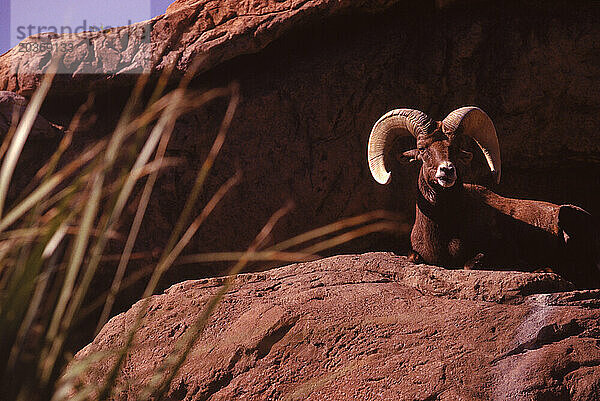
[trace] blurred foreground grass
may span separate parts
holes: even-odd
[[[140,77],[114,131],[110,136],[90,146],[72,160],[65,161],[64,156],[78,128],[88,116],[94,99],[90,98],[74,116],[55,153],[36,176],[31,191],[19,195],[18,200],[7,205],[7,196],[17,163],[36,117],[53,81],[54,73],[47,73],[20,120],[5,136],[0,152],[0,309],[0,392],[2,400],[109,400],[114,392],[120,369],[133,342],[136,330],[143,322],[143,306],[134,326],[125,335],[124,349],[94,355],[86,360],[71,364],[65,375],[65,369],[71,358],[65,350],[70,337],[87,310],[102,309],[96,332],[107,322],[118,293],[133,282],[147,279],[143,298],[153,295],[162,276],[173,264],[232,261],[233,266],[227,279],[217,295],[206,305],[203,313],[178,342],[177,351],[165,359],[138,399],[161,399],[196,341],[202,332],[209,316],[233,283],[237,274],[251,261],[303,261],[316,259],[318,253],[371,232],[397,230],[399,226],[397,218],[384,212],[374,212],[340,221],[268,247],[267,243],[275,223],[293,207],[287,204],[274,214],[245,252],[180,255],[214,208],[242,178],[241,171],[228,179],[204,206],[198,204],[199,195],[224,142],[239,101],[239,92],[236,84],[199,93],[187,88],[196,68],[190,68],[177,87],[167,92],[171,71],[166,70],[156,82],[149,100],[142,96],[150,81],[148,74]],[[190,194],[158,262],[151,270],[126,274],[138,233],[160,171],[180,162],[164,156],[177,118],[218,98],[229,98],[227,110],[209,154],[198,172]],[[107,256],[105,252],[135,192],[140,190],[135,215],[118,258],[118,266],[109,291],[99,299],[84,302],[93,279]],[[109,357],[117,360],[103,383],[86,387],[78,386],[79,379],[93,363]]]

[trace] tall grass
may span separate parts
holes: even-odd
[[[243,172],[238,172],[226,181],[194,217],[199,199],[212,167],[226,141],[227,132],[234,119],[239,100],[239,90],[236,84],[202,93],[187,88],[196,70],[193,66],[175,89],[167,91],[171,71],[167,69],[158,80],[149,99],[144,96],[150,80],[148,75],[141,75],[113,132],[108,137],[97,141],[69,160],[65,160],[74,135],[89,116],[93,101],[92,96],[77,112],[53,155],[36,175],[31,190],[19,195],[17,201],[9,202],[12,177],[18,173],[16,166],[34,122],[53,81],[53,71],[46,74],[19,121],[7,134],[0,150],[2,161],[0,169],[0,390],[3,400],[110,399],[117,384],[120,370],[135,340],[136,329],[142,324],[147,300],[156,290],[163,274],[175,264],[230,261],[234,264],[220,290],[177,344],[177,351],[167,359],[139,395],[139,399],[160,399],[168,392],[171,383],[222,297],[234,283],[235,276],[249,263],[255,261],[303,261],[316,259],[319,252],[368,233],[399,228],[395,217],[383,212],[376,212],[340,221],[272,246],[266,246],[276,222],[292,208],[290,203],[275,213],[245,252],[231,252],[182,255],[186,247],[210,214],[232,188],[242,180]],[[157,263],[149,268],[127,273],[127,268],[136,256],[133,250],[160,171],[179,162],[165,156],[177,118],[218,98],[229,99],[228,107],[210,152],[198,172],[188,198]],[[139,280],[148,280],[143,296],[146,300],[132,327],[124,335],[124,346],[120,350],[96,354],[86,360],[71,364],[66,374],[64,368],[70,361],[67,344],[78,324],[95,309],[101,314],[96,327],[96,334],[109,318],[118,294]],[[111,259],[119,263],[107,293],[94,300],[87,300],[93,280],[105,262]],[[107,357],[115,362],[105,381],[95,386],[79,387],[75,385],[90,366]],[[127,233],[118,233],[127,207],[138,192],[135,216]],[[111,255],[106,252],[110,241],[118,236],[126,240],[120,255]]]

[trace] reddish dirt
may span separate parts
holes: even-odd
[[[412,400],[591,400],[600,398],[600,291],[570,291],[570,285],[554,274],[507,272],[448,270],[408,262],[406,258],[384,253],[338,256],[314,262],[290,265],[267,272],[241,275],[213,314],[204,334],[197,343],[170,388],[168,400],[357,400],[405,399]],[[114,397],[118,400],[134,399],[165,357],[173,354],[174,345],[199,316],[208,300],[215,294],[222,282],[221,278],[178,283],[161,295],[153,296],[143,324],[136,334],[135,351],[128,356],[119,378],[121,389]],[[97,351],[117,350],[141,305],[140,301],[128,311],[112,319],[92,343],[77,354],[75,360],[79,362]],[[93,365],[83,381],[93,384],[101,383],[111,364],[106,361]]]

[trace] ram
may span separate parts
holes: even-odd
[[[580,287],[598,287],[600,274],[597,230],[593,217],[581,208],[570,205],[556,205],[548,202],[506,198],[498,195],[482,186],[464,183],[462,178],[470,165],[473,155],[465,149],[466,137],[472,138],[482,151],[495,181],[499,184],[501,173],[500,147],[494,124],[484,111],[476,107],[463,107],[451,112],[443,121],[434,121],[421,111],[410,109],[396,109],[385,114],[376,122],[370,134],[367,152],[369,168],[374,179],[381,184],[388,184],[392,175],[386,167],[386,160],[395,149],[394,142],[399,136],[415,136],[417,148],[394,156],[422,163],[417,181],[417,196],[415,222],[411,234],[412,255],[414,259],[445,267],[462,268],[495,268],[529,270],[542,270],[551,269]]]

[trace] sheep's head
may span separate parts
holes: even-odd
[[[461,148],[463,135],[472,137],[481,149],[495,178],[496,182],[500,181],[501,166],[499,146],[495,128],[487,114],[477,107],[463,107],[452,112],[442,121],[434,121],[421,111],[410,109],[398,109],[388,112],[377,121],[373,128],[369,139],[368,150],[368,161],[371,173],[377,182],[384,184],[388,183],[391,175],[385,167],[384,158],[396,137],[411,135],[416,138],[417,148],[403,153],[404,157],[422,162],[421,173],[430,185],[442,188],[450,188],[455,184],[460,176],[461,168],[471,161],[472,155]]]

